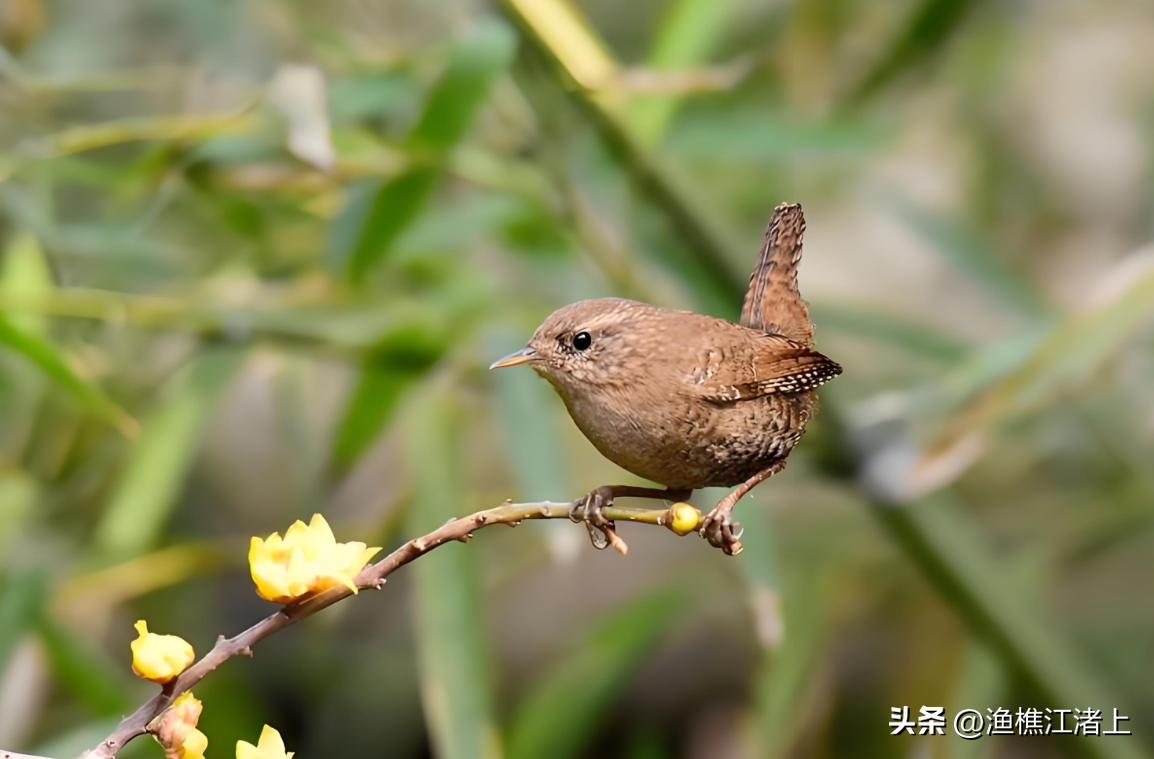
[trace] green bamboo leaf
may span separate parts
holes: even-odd
[[[1154,315],[1154,267],[1147,267],[1147,271],[1131,278],[1131,282],[1110,300],[1088,310],[1071,315],[1053,324],[1040,339],[1032,339],[1033,349],[1014,356],[999,356],[1005,373],[946,421],[941,431],[925,447],[920,467],[933,467],[940,457],[946,457],[965,441],[982,435],[1009,418],[1027,411],[1041,409],[1061,398],[1072,388],[1083,386],[1132,338],[1137,329]]]
[[[383,259],[390,247],[420,214],[440,175],[439,170],[426,167],[415,167],[384,183],[373,195],[366,218],[350,260],[350,277],[355,282],[362,280],[369,270]]]
[[[371,75],[331,76],[328,84],[329,106],[334,124],[355,123],[392,114],[415,114],[420,104],[421,93],[418,85],[411,77],[399,72],[387,72]]]
[[[37,430],[36,423],[45,395],[54,390],[51,381],[40,368],[21,358],[12,361],[2,360],[5,371],[2,379],[9,411],[0,434],[0,446],[7,448],[11,457],[18,460]],[[38,299],[47,296],[54,288],[53,278],[46,259],[34,235],[26,232],[17,232],[5,250],[0,267],[0,304],[16,298]],[[17,311],[6,315],[13,326],[24,333],[45,340],[49,321],[42,314]],[[4,307],[0,305],[0,319],[4,317]]]
[[[976,704],[987,704],[1002,703],[1007,695],[1012,693],[1011,683],[1001,662],[989,647],[975,640],[966,652],[959,670],[959,675],[947,714],[955,714]],[[978,759],[985,756],[992,756],[996,745],[976,740],[967,740],[949,731],[951,745],[948,756],[952,759]]]
[[[199,356],[177,380],[174,394],[145,422],[143,431],[132,450],[125,468],[96,530],[95,545],[106,556],[136,555],[154,546],[176,504],[185,475],[193,462],[198,441],[218,397],[236,371],[240,356],[232,350],[214,350]]]
[[[92,641],[49,618],[44,618],[38,625],[39,637],[48,655],[49,665],[57,682],[96,715],[111,716],[122,714],[129,710],[134,700],[134,695],[128,685],[125,664],[113,662],[103,650]],[[127,659],[127,644],[124,650]]]
[[[27,359],[65,390],[89,412],[113,425],[127,436],[134,437],[139,429],[136,421],[105,394],[97,384],[87,381],[74,371],[58,348],[47,340],[16,326],[7,316],[0,314],[0,344]]]
[[[7,299],[14,296],[31,299],[48,295],[54,288],[54,282],[48,262],[35,236],[26,232],[16,235],[6,249],[0,274],[0,293]],[[13,313],[7,317],[13,325],[22,330],[43,337],[46,330],[46,321],[43,315],[30,313]]]
[[[165,590],[199,576],[209,575],[226,567],[247,562],[245,556],[224,552],[216,543],[197,543],[193,542],[174,545],[115,564],[65,578],[54,587],[53,602],[56,608],[83,609],[111,609],[145,595]]]
[[[44,601],[46,590],[45,574],[38,568],[8,575],[0,585],[0,676],[6,671],[10,658],[23,636],[35,625]]]
[[[949,37],[959,28],[969,12],[980,4],[980,0],[923,0],[911,14],[904,27],[877,63],[865,74],[848,99],[851,104],[863,101],[878,92],[904,72],[924,63],[926,59],[940,53]]]
[[[612,706],[613,699],[645,659],[645,655],[672,627],[677,617],[688,607],[689,601],[683,591],[671,586],[630,601],[623,607],[610,613],[572,650],[572,654],[550,669],[523,699],[510,721],[507,755],[510,759],[568,759],[579,755],[596,734],[596,727]]]
[[[74,126],[39,139],[28,154],[39,160],[93,150],[128,142],[149,141],[203,140],[219,135],[243,134],[252,130],[255,120],[243,111],[226,114],[198,116],[190,115],[129,118],[121,120]]]
[[[422,158],[422,162],[383,184],[374,194],[349,260],[350,279],[360,282],[369,271],[383,260],[393,244],[418,216],[435,187],[442,172],[439,164],[453,147],[465,136],[487,95],[490,85],[506,67],[513,54],[515,38],[503,24],[493,22],[479,25],[463,38],[454,49],[447,69],[434,86],[421,117],[408,138],[408,147]]]
[[[519,199],[505,195],[478,192],[438,203],[427,210],[408,232],[402,244],[397,244],[396,256],[428,255],[429,251],[444,251],[454,253],[476,242],[478,235],[501,232],[535,212],[545,214],[542,210]],[[493,167],[494,172],[511,170],[507,164],[501,163]],[[557,223],[550,215],[548,221]]]
[[[335,435],[334,456],[339,465],[350,465],[359,458],[388,424],[405,393],[419,381],[445,353],[450,344],[449,336],[424,319],[391,331],[371,353],[363,365],[360,378],[346,406]]]
[[[391,366],[374,358],[365,365],[338,427],[335,439],[334,456],[338,464],[347,465],[356,461],[371,445],[389,421],[406,391],[414,385],[421,375],[419,371]]]
[[[459,142],[470,128],[477,112],[487,97],[490,85],[507,66],[511,59],[515,48],[515,37],[504,23],[487,21],[478,25],[465,35],[453,50],[447,70],[435,84],[421,117],[410,136],[410,144],[417,149],[436,151],[442,155]]]
[[[128,436],[134,436],[138,429],[135,420],[109,398],[100,386],[83,378],[73,370],[65,354],[47,337],[47,321],[41,313],[0,313],[0,343],[21,355],[64,389],[90,413],[111,423]],[[0,277],[0,299],[25,299],[34,300],[38,297],[48,297],[55,289],[53,278],[45,255],[35,236],[27,232],[21,232],[14,237],[5,250]]]
[[[415,621],[421,689],[427,724],[436,755],[442,759],[498,759],[501,755],[500,740],[494,717],[492,669],[485,637],[476,552],[449,545],[423,558],[413,569],[416,580]],[[420,536],[467,512],[467,506],[461,482],[459,407],[443,391],[422,399],[413,419],[408,460],[414,493],[408,513],[409,532]]]
[[[9,539],[25,521],[32,512],[39,489],[38,483],[24,471],[17,469],[0,473],[0,556],[7,552],[7,543]]]
[[[688,69],[706,62],[724,30],[724,23],[732,5],[731,0],[677,0],[668,7],[663,16],[647,60],[647,66],[656,69]],[[634,133],[642,143],[652,145],[659,141],[681,100],[677,95],[641,95],[630,101],[628,109],[628,121]]]
[[[952,413],[984,391],[1021,367],[1027,356],[1033,355],[1041,344],[1048,339],[1056,323],[1056,318],[1048,323],[1037,321],[995,342],[976,347],[970,354],[955,362],[947,372],[936,378],[931,389],[934,407],[943,414]]]

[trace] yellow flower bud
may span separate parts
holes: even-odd
[[[669,511],[669,528],[677,534],[684,536],[695,530],[700,522],[701,514],[696,508],[687,503],[680,502],[673,505]]]
[[[140,636],[131,643],[133,658],[133,670],[138,676],[160,684],[167,683],[186,669],[195,659],[194,651],[191,645],[178,636],[149,633],[145,620],[139,620],[134,626]]]
[[[367,546],[361,542],[337,543],[330,527],[320,514],[315,514],[308,526],[298,520],[287,530],[283,539],[277,532],[264,539],[253,537],[250,544],[249,558],[250,570],[259,595],[268,600],[284,604],[300,600],[337,585],[343,585],[356,594],[355,576],[381,548]]]
[[[196,727],[202,708],[201,702],[194,697],[190,691],[175,698],[171,707],[163,713],[151,729],[155,738],[164,750],[168,759],[204,759],[204,753],[208,744],[206,736]]]
[[[293,752],[286,753],[283,741],[278,731],[265,724],[256,747],[245,741],[238,741],[236,748],[236,759],[291,759]]]

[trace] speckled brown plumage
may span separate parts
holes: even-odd
[[[763,468],[766,461],[785,457],[796,443],[812,413],[812,389],[838,372],[835,363],[780,336],[766,334],[716,318],[619,299],[603,299],[575,303],[553,314],[529,343],[539,357],[531,365],[554,386],[577,425],[602,454],[631,473],[674,489],[737,485]],[[592,335],[591,347],[582,351],[571,348],[571,337],[582,332]]]
[[[526,349],[494,366],[528,363],[554,386],[578,427],[604,456],[628,471],[678,492],[713,486],[739,487],[710,514],[702,533],[731,554],[741,550],[728,515],[734,503],[752,487],[784,466],[785,459],[800,439],[814,411],[814,389],[842,372],[836,363],[812,349],[813,328],[796,282],[805,220],[799,205],[781,205],[774,212],[743,308],[741,323],[614,298],[578,302],[555,311],[537,330]],[[597,505],[619,495],[666,496],[666,492],[608,487],[583,511],[598,547]]]

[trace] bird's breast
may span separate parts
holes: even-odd
[[[768,462],[785,457],[799,440],[812,411],[813,396],[809,393],[774,396],[718,406],[685,393],[652,393],[642,386],[619,388],[611,393],[562,393],[568,411],[580,430],[606,458],[637,476],[673,488],[696,488],[733,485],[764,469]]]

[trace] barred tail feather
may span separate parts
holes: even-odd
[[[775,209],[769,223],[758,263],[751,276],[740,323],[750,328],[784,336],[804,347],[812,347],[813,331],[806,305],[801,299],[797,283],[797,274],[802,252],[802,240],[805,229],[804,215],[800,204],[782,204]]]

